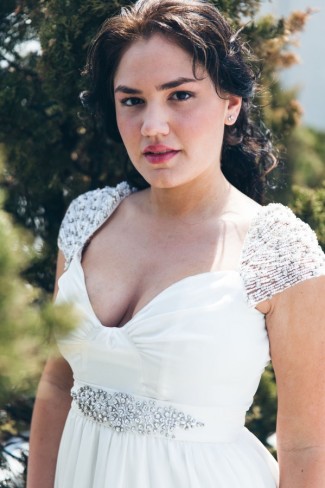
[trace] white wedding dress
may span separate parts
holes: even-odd
[[[239,270],[202,273],[182,279],[162,291],[121,328],[104,328],[94,313],[87,292],[80,259],[84,245],[131,191],[125,182],[116,187],[90,192],[73,201],[61,226],[59,244],[66,257],[67,268],[59,281],[58,302],[73,302],[81,314],[80,324],[66,337],[58,342],[61,352],[70,364],[74,373],[73,402],[62,437],[56,469],[55,488],[274,488],[278,486],[278,470],[276,461],[256,438],[244,426],[246,411],[250,406],[262,373],[269,360],[269,347],[264,315],[254,308],[256,303],[303,280],[324,274],[324,256],[312,231],[285,207],[273,204],[263,207],[256,217],[246,237]]]

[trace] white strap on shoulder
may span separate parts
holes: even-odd
[[[58,246],[65,256],[65,270],[68,266],[77,252],[80,258],[82,250],[87,242],[98,228],[99,229],[119,205],[121,201],[133,191],[125,181],[114,187],[107,187],[90,191],[81,195],[72,201],[66,213],[61,225],[58,238]]]
[[[245,240],[241,261],[241,273],[246,289],[249,305],[254,306],[260,302],[270,298],[275,294],[284,290],[304,280],[325,274],[325,256],[317,240],[315,232],[305,223],[294,215],[290,209],[280,204],[270,204],[262,208],[252,223]]]

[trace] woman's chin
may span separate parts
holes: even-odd
[[[170,189],[175,188],[185,183],[181,180],[173,175],[167,174],[167,171],[163,172],[164,171],[159,171],[159,175],[157,170],[154,175],[142,175],[143,177],[152,188],[163,189]]]

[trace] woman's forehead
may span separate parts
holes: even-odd
[[[170,77],[175,78],[181,77],[188,78],[194,78],[193,67],[193,58],[188,52],[175,41],[161,34],[155,34],[148,39],[144,38],[134,41],[126,50],[122,56],[116,71],[114,79],[114,85],[123,83],[127,80],[141,81],[146,76],[152,77],[152,81]],[[204,69],[197,67],[196,74],[203,75]]]

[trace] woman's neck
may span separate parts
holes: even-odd
[[[149,187],[147,195],[150,205],[150,211],[156,218],[167,219],[180,219],[185,222],[198,221],[201,219],[205,220],[211,217],[216,217],[222,214],[229,200],[232,187],[220,171],[219,175],[214,175],[213,179],[210,177],[203,181],[194,180],[183,185],[172,188],[161,188]]]

